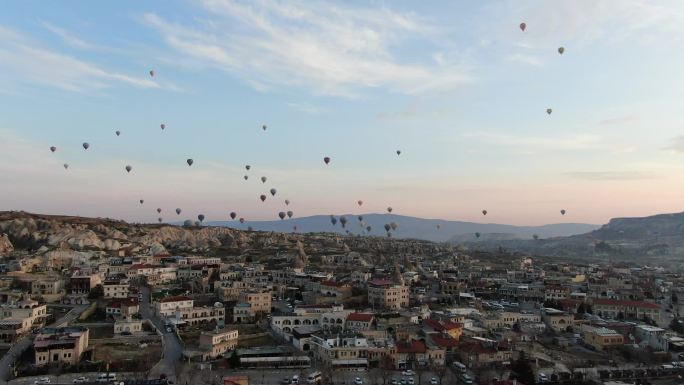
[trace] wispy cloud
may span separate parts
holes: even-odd
[[[584,134],[562,137],[543,137],[521,136],[516,136],[492,133],[476,133],[474,134],[467,134],[463,137],[479,139],[485,142],[502,146],[513,147],[519,150],[584,150],[602,148],[604,140],[599,135]]]
[[[565,175],[578,179],[594,181],[622,181],[637,180],[654,179],[658,178],[658,174],[647,171],[577,171],[575,172],[566,172]]]
[[[0,26],[0,81],[4,76],[8,82],[19,81],[49,86],[76,92],[83,92],[88,90],[109,88],[117,84],[123,84],[143,88],[162,88],[156,81],[142,77],[137,77],[102,68],[96,65],[42,46],[40,43],[16,31]]]
[[[52,24],[47,22],[42,22],[43,27],[54,34],[61,38],[66,44],[74,48],[85,50],[97,50],[101,48],[96,45],[89,43],[76,36],[70,32],[65,29]]]
[[[313,115],[316,115],[321,113],[324,112],[324,109],[320,107],[304,102],[291,102],[287,103],[287,105],[292,108],[298,111]]]
[[[680,135],[670,139],[669,144],[662,149],[667,150],[678,153],[684,153],[684,135]]]
[[[539,67],[543,66],[545,64],[538,57],[531,55],[527,54],[515,53],[517,54],[512,54],[507,57],[507,61],[518,63]]]
[[[224,70],[244,79],[249,83],[256,82],[261,85],[294,86],[303,87],[315,94],[355,96],[359,89],[384,87],[396,92],[410,94],[428,91],[451,90],[471,80],[469,73],[456,62],[439,60],[432,54],[428,54],[422,62],[408,62],[400,59],[396,52],[418,39],[426,48],[434,44],[430,39],[431,27],[415,15],[398,13],[383,7],[368,8],[322,3],[313,1],[286,3],[264,0],[248,2],[225,0],[205,0],[200,2],[208,14],[209,21],[186,25],[175,24],[153,13],[144,15],[144,22],[161,33],[168,45],[181,53],[209,66]]]
[[[640,118],[635,115],[629,114],[627,115],[618,116],[605,119],[599,122],[601,125],[614,126],[619,126],[633,124],[639,122]]]

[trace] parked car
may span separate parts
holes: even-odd
[[[88,378],[83,376],[82,376],[73,380],[73,383],[86,383],[88,382]]]
[[[360,379],[362,378],[356,377],[354,381],[354,385],[363,385],[363,381]]]
[[[289,377],[287,377],[283,379],[281,383],[283,385],[290,385],[291,383],[291,381]]]
[[[413,376],[416,374],[410,369],[408,369],[404,371],[403,370],[402,375],[404,376],[411,377],[409,376]]]
[[[438,385],[439,383],[437,379],[435,378],[431,378],[430,381],[430,385]]]
[[[539,373],[538,376],[538,382],[547,382],[548,380],[548,379],[547,375],[543,373]]]
[[[50,378],[45,377],[43,378],[39,378],[39,379],[34,381],[34,383],[35,385],[42,384],[50,384],[51,382]]]

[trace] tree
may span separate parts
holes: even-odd
[[[617,315],[617,319],[621,321],[625,319],[625,316],[623,312],[619,312]]]
[[[98,285],[93,288],[90,291],[88,295],[88,299],[93,300],[99,299],[100,298],[104,296],[104,290],[102,286]]]
[[[510,379],[515,379],[526,385],[536,385],[536,380],[533,369],[528,360],[524,351],[520,351],[518,359],[515,361],[511,367]]]
[[[577,309],[576,313],[579,314],[584,314],[586,313],[586,309],[584,303],[580,303]]]

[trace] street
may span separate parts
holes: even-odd
[[[140,312],[144,319],[150,320],[157,329],[162,335],[163,352],[161,360],[153,367],[148,376],[149,379],[160,378],[160,374],[165,374],[169,380],[176,382],[176,374],[175,370],[176,364],[181,359],[183,347],[181,342],[175,332],[171,333],[167,333],[164,326],[164,322],[155,314],[150,302],[150,291],[148,287],[141,285],[138,292],[142,294],[142,299],[140,302]]]

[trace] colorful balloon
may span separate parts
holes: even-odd
[[[262,130],[266,131],[265,130],[267,129],[267,125],[265,124],[262,125]]]
[[[162,209],[161,208],[157,208],[156,211],[159,213],[161,213]]]
[[[347,221],[346,217],[342,216],[339,220],[343,228],[345,228]]]
[[[479,232],[476,232],[475,234],[476,238],[478,238],[479,239],[481,235]]]
[[[118,131],[115,131],[116,136],[120,136],[121,132],[117,130]]]
[[[330,157],[324,157],[324,159],[323,159],[326,165],[330,163],[331,159]]]
[[[262,195],[264,194],[260,195],[260,199],[263,203],[265,201],[267,197],[265,196],[267,195]]]
[[[203,222],[205,218],[206,217],[202,214],[199,214],[197,217],[200,222]]]
[[[64,169],[68,169],[69,165],[66,163],[64,164],[63,165]]]
[[[85,150],[87,150],[90,146],[90,144],[86,142],[85,141],[82,145]]]
[[[487,210],[482,210],[482,214],[486,216],[488,212]]]
[[[392,213],[393,209],[392,207],[388,207],[387,210],[389,213]]]
[[[546,111],[549,116],[553,111],[551,108],[547,108]]]
[[[285,216],[286,218],[286,213],[281,211],[281,212],[278,213],[279,218],[282,220],[284,220]]]
[[[154,70],[150,70],[149,73],[151,77],[154,77],[155,76],[155,72]]]
[[[50,151],[54,153],[57,149],[55,146],[51,146],[50,149]]]
[[[245,167],[247,171],[248,169],[248,172],[251,168],[251,166],[250,165],[246,165]]]
[[[234,219],[236,218],[237,214],[235,212],[231,212],[230,215],[231,219],[235,220]]]
[[[245,219],[244,218],[240,218],[239,221],[242,225],[245,221]]]
[[[243,176],[244,180],[248,180],[249,176],[248,178],[248,175],[244,175],[244,178]]]
[[[391,225],[389,224],[385,224],[384,227],[387,232],[389,232],[391,229]]]
[[[140,199],[139,202],[141,205],[145,202],[144,201],[143,199]]]
[[[565,209],[561,209],[560,212],[563,216],[564,215],[566,214],[566,210]]]
[[[558,48],[558,53],[562,55],[564,53],[565,49],[565,48],[561,46],[561,47]]]
[[[288,218],[292,218],[293,214],[293,211],[287,211],[287,214]]]
[[[277,191],[275,188],[271,188],[270,191],[271,195],[274,196],[276,195]]]
[[[283,202],[287,205],[291,204],[289,203],[291,202],[287,199]]]
[[[189,158],[189,159],[186,160],[186,161],[188,165],[188,166],[192,166],[194,162],[194,160]]]
[[[358,200],[360,201],[357,201],[358,206],[362,206],[363,205],[363,201],[362,200]]]
[[[158,221],[160,224],[163,220],[163,218],[159,217],[158,220]]]
[[[129,174],[132,169],[132,166],[128,165],[127,166],[126,164],[125,169]]]
[[[401,155],[401,150],[397,150],[396,153],[398,156]]]
[[[177,214],[178,215],[180,215],[182,210],[180,208],[176,208],[175,211]]]
[[[260,178],[263,184],[264,183],[268,180],[267,179],[265,176],[263,176]]]
[[[525,31],[526,27],[527,26],[525,22],[521,22],[519,26],[522,31]]]
[[[391,222],[390,225],[390,226],[394,232],[396,230],[398,226],[395,222]]]

